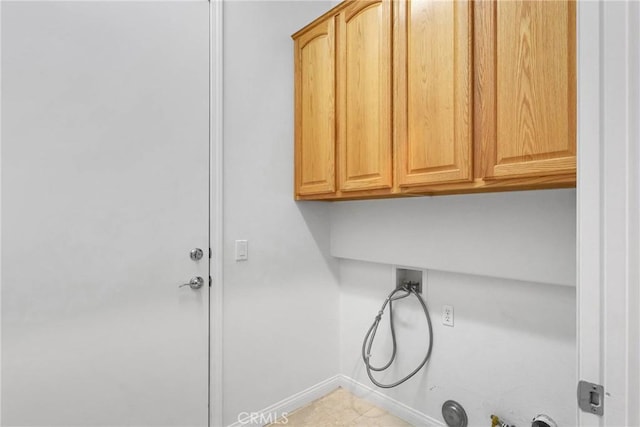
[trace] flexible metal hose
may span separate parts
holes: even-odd
[[[383,388],[390,388],[395,387],[405,382],[412,377],[426,364],[430,357],[433,345],[433,332],[432,325],[428,309],[423,299],[410,284],[405,284],[403,287],[395,289],[387,298],[384,302],[373,323],[366,334],[362,347],[362,357],[366,368],[367,374],[372,382],[377,386]],[[395,359],[397,351],[397,347],[393,315],[393,302],[407,297],[412,294],[417,298],[423,309],[427,321],[429,333],[429,346],[426,355],[418,367],[413,370],[410,374],[399,380],[390,384],[384,384],[377,381],[372,375],[372,371],[380,372],[389,368]],[[390,360],[382,367],[373,367],[370,362],[371,350],[379,324],[387,304],[389,305],[389,314],[390,328],[392,340],[392,354]],[[395,295],[401,292],[404,294],[398,296]]]

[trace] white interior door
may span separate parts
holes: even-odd
[[[208,417],[208,288],[209,10],[207,1],[179,2],[14,2],[2,1],[2,189],[2,425],[67,426],[206,426]],[[178,286],[199,275],[206,283],[198,290]],[[202,248],[206,255],[198,262],[189,259],[190,249]]]

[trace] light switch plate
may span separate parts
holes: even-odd
[[[235,243],[235,260],[238,261],[244,261],[248,260],[248,241],[246,240],[236,240]]]

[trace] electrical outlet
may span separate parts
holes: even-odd
[[[442,309],[442,321],[443,325],[454,327],[454,310],[453,306],[449,305],[444,305]]]

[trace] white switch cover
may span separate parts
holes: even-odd
[[[442,310],[442,321],[443,325],[454,327],[454,310],[453,306],[449,305],[443,305]]]
[[[236,240],[235,243],[235,260],[238,261],[243,261],[248,260],[248,241],[246,240]]]

